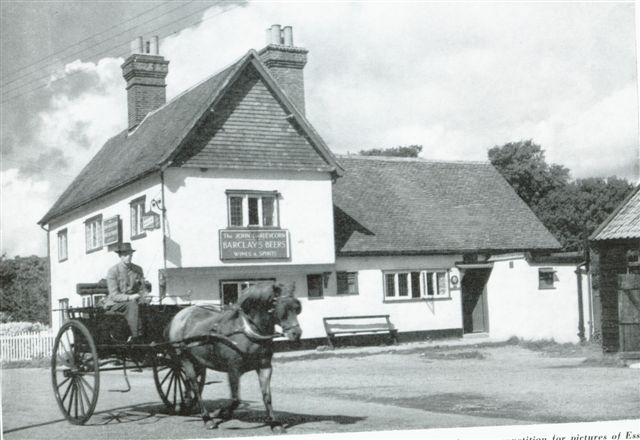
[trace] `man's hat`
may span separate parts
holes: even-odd
[[[128,242],[123,242],[125,243],[117,243],[109,246],[109,251],[113,251],[119,254],[123,254],[132,253],[136,251],[130,246],[132,245]]]

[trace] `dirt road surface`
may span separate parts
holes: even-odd
[[[632,419],[640,417],[640,371],[585,359],[585,353],[554,353],[534,351],[517,346],[440,348],[416,344],[391,347],[344,349],[321,353],[309,352],[279,354],[275,364],[272,384],[275,410],[290,434],[307,434],[404,429],[419,429]],[[162,439],[228,437],[271,435],[271,430],[262,422],[265,415],[255,374],[246,374],[241,381],[242,404],[236,412],[236,419],[225,423],[216,431],[205,431],[199,417],[168,415],[155,391],[151,371],[130,374],[132,389],[129,393],[113,391],[125,387],[121,372],[110,372],[101,374],[101,390],[95,414],[85,426],[73,426],[65,421],[54,400],[48,369],[3,369],[2,385],[3,432],[6,439]],[[218,408],[228,396],[226,377],[219,373],[209,372],[204,394],[209,411]]]

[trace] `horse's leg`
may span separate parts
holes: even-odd
[[[260,368],[256,370],[258,375],[261,390],[264,404],[267,414],[267,421],[274,432],[281,433],[285,432],[284,426],[277,420],[273,411],[271,389],[270,383],[272,374],[272,370],[271,366],[266,368]]]
[[[239,368],[231,367],[228,372],[228,377],[231,394],[231,403],[225,407],[219,409],[214,413],[214,417],[222,419],[218,424],[229,420],[233,417],[233,413],[235,409],[239,406],[240,402],[239,393],[239,384],[241,373]]]
[[[207,429],[215,429],[217,426],[210,417],[209,413],[204,404],[204,402],[199,391],[199,387],[197,381],[196,371],[192,360],[188,359],[183,359],[182,362],[183,368],[186,375],[188,386],[187,395],[192,394],[200,408],[201,415],[204,423]]]

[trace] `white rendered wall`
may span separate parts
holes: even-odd
[[[168,168],[165,173],[165,204],[167,211],[167,267],[200,267],[275,264],[289,265],[294,264],[333,264],[335,260],[333,229],[332,183],[329,173],[208,170],[185,168]],[[289,231],[291,260],[220,261],[219,230],[228,228],[226,190],[277,191],[281,196],[278,202],[279,206],[280,227]]]
[[[440,269],[451,270],[450,275],[459,274],[454,265],[462,256],[450,256],[429,256],[417,257],[409,256],[387,257],[338,257],[336,263],[336,271],[358,272],[358,295],[336,295],[336,273],[331,275],[327,289],[325,289],[323,298],[309,298],[302,294],[306,287],[306,281],[298,296],[302,303],[302,313],[299,318],[303,331],[303,338],[326,337],[322,317],[362,315],[389,314],[391,321],[400,332],[457,329],[462,328],[460,290],[450,290],[450,298],[433,300],[417,299],[384,302],[383,271],[390,270],[419,270]]]
[[[546,264],[530,265],[525,258],[520,257],[509,260],[495,261],[487,286],[490,336],[505,339],[514,336],[529,340],[553,339],[558,342],[578,342],[578,306],[576,265],[554,265]],[[538,270],[542,267],[553,267],[558,278],[554,289],[539,289]],[[588,337],[590,315],[587,277],[582,275],[583,304],[585,333]],[[509,262],[514,263],[511,269]]]
[[[106,245],[99,250],[87,253],[85,241],[85,226],[84,221],[96,215],[102,214],[103,220],[116,215],[121,217],[123,241],[131,243],[136,252],[132,261],[142,267],[146,277],[152,284],[153,295],[158,293],[158,270],[163,267],[162,237],[161,228],[146,232],[146,236],[135,240],[131,240],[130,217],[130,201],[142,196],[146,196],[145,210],[149,212],[151,199],[160,199],[161,195],[160,178],[156,175],[142,180],[58,219],[50,225],[50,248],[52,309],[57,309],[60,299],[67,298],[71,307],[82,306],[82,299],[76,292],[76,283],[94,283],[106,277],[108,269],[119,261],[116,254],[108,251]],[[67,227],[68,259],[59,263],[57,232]],[[59,312],[55,311],[52,314],[52,327],[59,328]]]

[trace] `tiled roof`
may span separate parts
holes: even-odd
[[[635,189],[620,205],[605,222],[596,229],[590,238],[592,240],[627,239],[636,239],[640,238],[640,184]]]
[[[227,91],[235,82],[248,65],[254,66],[253,73],[258,75],[267,85],[290,115],[289,119],[301,131],[324,160],[326,170],[331,170],[339,174],[343,171],[331,152],[310,124],[293,106],[264,66],[255,51],[251,50],[238,61],[206,80],[178,96],[157,110],[149,114],[133,132],[129,133],[125,130],[108,140],[102,148],[85,167],[40,221],[39,224],[46,224],[52,219],[136,180],[169,165],[188,139],[188,135],[200,124],[208,109],[221,110],[216,105],[224,105],[229,101],[224,99]],[[281,164],[264,163],[266,168],[277,168]],[[231,167],[243,167],[241,162],[227,165]],[[314,169],[318,169],[317,163]]]
[[[561,248],[558,242],[490,163],[474,162],[439,162],[413,159],[342,156],[339,159],[346,172],[335,184],[333,192],[337,256],[358,255],[413,254],[484,251],[546,250]]]

